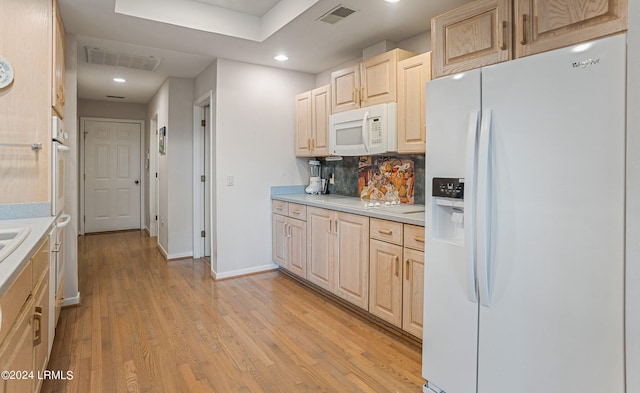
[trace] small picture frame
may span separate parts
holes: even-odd
[[[166,154],[166,127],[162,127],[159,131],[159,152],[162,156]]]

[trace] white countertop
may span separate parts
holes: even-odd
[[[9,255],[0,264],[0,296],[2,296],[13,282],[21,270],[35,253],[40,242],[47,236],[54,223],[55,217],[43,217],[41,218],[15,219],[11,220],[0,220],[0,229],[26,228],[30,229],[30,233],[18,247],[18,248]]]
[[[379,207],[370,207],[368,202],[356,197],[352,197],[329,194],[325,195],[295,194],[286,194],[282,195],[271,195],[272,200],[278,200],[334,210],[376,218],[395,221],[414,225],[425,226],[425,206],[416,204],[405,204],[385,206],[383,201]]]

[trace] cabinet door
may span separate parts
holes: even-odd
[[[53,42],[52,83],[52,106],[60,118],[64,118],[65,94],[64,86],[65,78],[65,32],[58,8],[57,1],[53,0]]]
[[[288,270],[293,273],[303,278],[306,278],[307,262],[307,233],[306,222],[299,220],[290,218],[287,230],[288,234]]]
[[[331,77],[331,113],[335,113],[358,108],[360,107],[360,102],[359,98],[360,92],[360,63],[337,71],[332,72]]]
[[[312,115],[311,90],[300,94],[296,95],[295,100],[296,105],[295,110],[295,156],[306,157],[311,156]]]
[[[325,156],[329,155],[329,116],[331,112],[330,85],[326,85],[312,90],[312,144],[312,156]]]
[[[41,373],[46,367],[48,360],[49,320],[49,276],[47,267],[45,274],[35,290],[35,302],[32,309],[33,313],[33,334],[34,340],[33,344],[34,372]],[[33,392],[39,392],[43,380],[37,378],[33,380]]]
[[[335,265],[335,294],[348,301],[366,310],[368,309],[369,297],[369,218],[364,216],[335,212],[334,231],[335,241],[334,245]]]
[[[426,84],[431,78],[431,51],[399,62],[397,67],[398,91],[398,153],[425,153],[426,149],[426,121],[425,112]]]
[[[4,371],[19,370],[33,371],[33,346],[32,315],[33,301],[28,301],[18,318],[10,336],[7,337],[0,351],[0,370]],[[23,393],[32,391],[32,379],[9,379],[0,381],[0,390],[4,393]]]
[[[398,327],[402,327],[402,262],[401,260],[403,251],[401,246],[375,240],[370,240],[370,289],[369,312]]]
[[[567,46],[622,31],[627,30],[627,0],[515,0],[515,10],[514,14],[516,18],[515,41],[516,56],[520,57]]]
[[[307,211],[307,279],[311,282],[329,291],[333,291],[333,239],[334,235],[333,230],[333,216],[332,212],[328,210],[310,207]]]
[[[435,78],[512,59],[511,42],[511,4],[512,0],[477,0],[431,19],[431,25],[433,62],[432,77]]]
[[[397,67],[398,61],[411,57],[414,53],[399,49],[395,49],[373,57],[363,61],[361,65],[361,79],[360,106],[362,107],[391,102],[397,101]]]
[[[273,262],[285,268],[288,268],[288,262],[287,258],[288,252],[288,247],[287,243],[288,238],[287,231],[287,217],[277,214],[272,214],[272,256]]]
[[[408,332],[417,337],[422,338],[424,293],[424,252],[405,248],[404,251],[404,272],[403,295],[403,329]]]

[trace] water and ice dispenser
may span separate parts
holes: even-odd
[[[464,244],[464,179],[460,178],[432,178],[432,235],[434,239]]]

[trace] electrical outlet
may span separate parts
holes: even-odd
[[[234,186],[234,176],[227,176],[227,186]]]
[[[333,172],[330,176],[329,180],[329,184],[334,185],[335,183],[335,179],[334,174]]]

